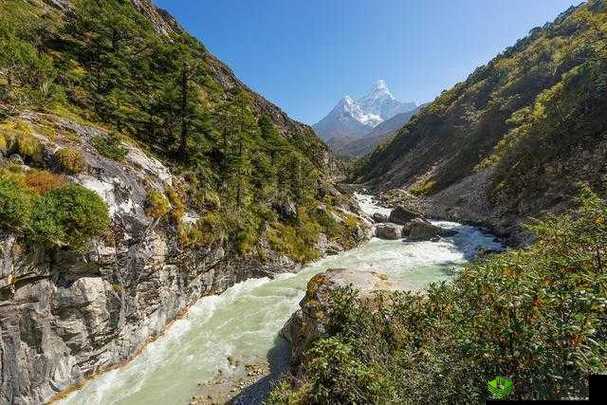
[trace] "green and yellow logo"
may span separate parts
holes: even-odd
[[[487,383],[488,390],[492,397],[492,399],[501,400],[506,399],[511,393],[513,389],[513,384],[511,380],[504,377],[499,376]]]

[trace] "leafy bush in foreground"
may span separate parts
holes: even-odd
[[[607,325],[606,321],[607,289],[607,204],[586,189],[583,194],[581,208],[575,214],[548,218],[531,226],[538,239],[530,248],[501,254],[468,266],[453,282],[433,285],[425,295],[404,292],[379,297],[376,311],[358,301],[356,292],[348,288],[335,292],[326,338],[317,340],[307,351],[302,365],[303,379],[295,384],[284,382],[275,388],[269,399],[269,403],[426,403],[481,403],[488,397],[487,382],[497,376],[511,377],[515,386],[511,399],[549,399],[587,396],[587,375],[607,371]]]

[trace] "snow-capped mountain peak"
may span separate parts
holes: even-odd
[[[356,100],[349,96],[345,96],[334,109],[332,113],[335,113],[340,121],[343,121],[352,118],[364,125],[373,128],[383,121],[382,117],[372,112],[366,112]]]
[[[352,138],[359,138],[365,135],[378,125],[398,114],[413,110],[417,107],[415,103],[402,103],[393,96],[384,80],[378,80],[366,95],[358,98],[346,96],[341,100],[325,118],[313,126],[321,138],[327,140],[337,137]]]

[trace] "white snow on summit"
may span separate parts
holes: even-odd
[[[402,103],[393,96],[384,80],[378,80],[366,95],[358,98],[347,96],[342,99],[326,117],[313,126],[319,136],[325,140],[337,138],[359,138],[364,136],[381,123],[401,113],[411,111],[417,107],[415,103]]]
[[[352,117],[359,122],[365,125],[372,127],[376,126],[383,121],[382,117],[377,114],[366,112],[358,102],[354,100],[349,96],[346,96],[338,106],[340,107]]]

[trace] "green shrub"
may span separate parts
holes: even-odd
[[[34,198],[33,194],[12,180],[4,178],[0,180],[0,228],[12,231],[22,231],[29,227],[30,223]]]
[[[313,394],[313,402],[331,404],[337,403],[342,404],[367,403],[364,399],[370,399],[375,403],[386,403],[393,399],[396,388],[391,380],[383,376],[381,364],[364,361],[364,358],[359,357],[354,347],[339,338],[330,338],[318,340],[308,352],[311,360],[308,366],[310,374],[314,376],[314,381],[310,389]]]
[[[31,238],[48,246],[57,246],[62,247],[66,246],[78,251],[84,250],[91,238],[101,235],[110,224],[110,220],[107,207],[103,200],[94,192],[76,184],[70,184],[50,191],[37,200],[33,209]]]
[[[169,201],[171,205],[171,218],[175,224],[179,224],[186,212],[186,207],[187,209],[184,193],[177,189],[173,187],[169,187],[165,190]]]
[[[0,123],[0,152],[18,153],[24,158],[34,160],[36,161],[40,159],[43,148],[40,142],[34,137],[31,125],[25,121],[16,119],[18,120],[8,120]]]
[[[31,129],[32,128],[25,124],[19,127],[20,131],[16,135],[15,140],[16,150],[22,157],[26,159],[30,159],[34,161],[38,161],[41,159],[43,148],[42,144],[33,136]]]
[[[25,178],[25,172],[20,164],[16,164],[9,162],[0,167],[0,180],[7,180],[12,182],[16,184],[21,187],[26,187]]]
[[[155,219],[159,219],[165,216],[169,211],[171,207],[170,203],[166,196],[161,191],[153,190],[148,193],[148,198],[146,212],[147,215]]]
[[[538,239],[530,248],[501,254],[467,266],[454,281],[431,286],[426,294],[401,292],[379,296],[370,311],[369,301],[361,302],[354,290],[347,288],[334,292],[326,326],[327,336],[314,341],[303,356],[301,383],[288,390],[284,382],[271,397],[269,403],[309,404],[344,403],[482,403],[488,397],[487,382],[500,375],[512,379],[515,387],[509,399],[551,399],[587,397],[587,376],[594,373],[604,373],[607,362],[607,320],[604,315],[607,304],[607,204],[585,188],[580,209],[576,214],[547,218],[531,227]]]
[[[72,148],[63,148],[55,152],[55,158],[62,170],[70,174],[77,174],[81,172],[86,169],[86,162],[79,150]]]
[[[226,223],[223,217],[223,215],[217,212],[207,212],[198,220],[196,226],[201,233],[202,237],[201,244],[208,245],[216,242],[220,242],[225,239],[226,231]]]
[[[194,224],[179,224],[178,231],[181,243],[185,246],[192,247],[203,247],[208,246],[214,243],[220,243],[225,240],[226,230],[226,224],[222,215],[215,212],[207,212]]]
[[[236,246],[238,253],[243,254],[247,254],[251,253],[257,244],[259,239],[259,234],[258,227],[253,224],[246,224],[249,226],[241,226],[236,235]]]
[[[199,247],[202,245],[203,235],[202,233],[195,224],[183,223],[179,223],[177,229],[178,236],[180,242],[183,247]]]
[[[311,215],[314,220],[322,227],[324,232],[330,237],[338,233],[337,229],[339,224],[335,217],[331,213],[328,209],[324,208],[316,208],[311,211]]]
[[[309,402],[308,397],[310,390],[309,384],[308,384],[299,380],[298,389],[293,391],[292,382],[287,378],[283,378],[273,387],[265,402],[267,404],[279,404],[294,405],[305,404]]]
[[[110,135],[106,136],[99,136],[95,137],[92,141],[95,148],[101,155],[107,158],[117,161],[123,161],[128,154],[128,149],[123,145],[118,136],[114,135]]]

